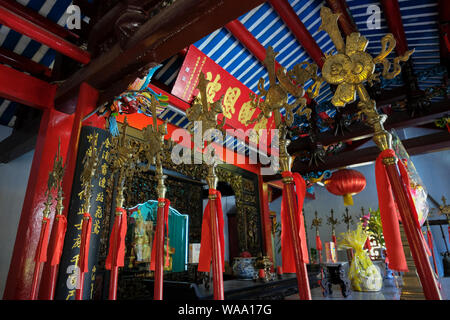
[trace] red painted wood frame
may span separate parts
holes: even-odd
[[[63,188],[65,195],[70,194],[78,146],[78,134],[71,134],[81,127],[82,116],[92,111],[95,106],[98,95],[97,91],[86,84],[81,85],[79,104],[86,107],[84,109],[80,107],[75,114],[70,115],[54,110],[53,103],[56,90],[56,86],[37,79],[5,66],[0,65],[0,96],[33,107],[44,109],[30,173],[25,197],[8,275],[3,298],[8,299],[30,299],[35,251],[39,240],[44,204],[46,200],[45,193],[47,186],[48,172],[52,170],[54,157],[58,148],[58,141],[61,140],[61,153],[67,162],[66,173]],[[101,126],[104,120],[95,116],[85,123]],[[65,202],[65,210],[67,210],[70,198],[66,195]],[[45,272],[48,267],[45,263],[44,272],[44,283],[48,283]],[[53,224],[53,215],[51,215],[51,227]]]
[[[53,109],[54,101],[57,86],[38,79],[4,65],[0,65],[0,96],[6,99],[24,104],[33,107],[41,109]]]
[[[0,7],[0,23],[22,34],[27,36],[36,41],[45,45],[81,63],[86,64],[90,62],[90,53],[81,49],[73,44],[41,27],[27,20],[4,7]]]
[[[46,18],[35,11],[27,7],[22,5],[14,0],[0,0],[0,5],[21,17],[39,26],[60,37],[65,38],[71,37],[74,38],[79,38],[79,36],[69,30]]]

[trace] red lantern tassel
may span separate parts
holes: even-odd
[[[306,192],[306,185],[302,177],[297,173],[283,172],[283,176],[290,175],[294,178],[297,199],[295,203],[296,207],[295,214],[296,218],[297,228],[299,231],[301,250],[302,252],[301,263],[309,263],[308,250],[307,246],[304,219],[302,212],[304,199]],[[288,210],[288,206],[286,202],[286,198],[284,187],[283,189],[281,215],[281,235],[282,267],[284,273],[296,273],[294,254],[294,248],[289,236],[288,229],[290,223],[287,211]]]
[[[390,269],[402,272],[407,272],[408,270],[401,240],[400,233],[397,210],[393,196],[390,183],[383,162],[383,158],[395,157],[395,153],[392,149],[388,149],[381,152],[377,158],[375,168],[375,173],[377,189],[380,214],[385,242],[387,251],[389,255],[389,265]]]
[[[332,240],[335,244],[336,246],[337,244],[337,240],[335,235],[332,235]]]
[[[67,228],[67,219],[65,215],[59,214],[61,215],[56,215],[54,225],[53,227],[55,235],[54,245],[50,247],[49,257],[50,261],[50,275],[49,280],[50,282],[47,300],[53,300],[56,286],[58,270],[58,266],[62,255],[64,240]]]
[[[36,300],[37,296],[37,291],[41,266],[42,263],[47,261],[47,257],[48,241],[50,226],[50,219],[45,217],[44,216],[42,223],[42,227],[40,237],[37,248],[35,258],[35,266],[32,281],[31,300]]]
[[[316,235],[316,248],[318,251],[322,251],[323,249],[321,239],[319,235]]]
[[[116,300],[117,296],[118,267],[124,267],[125,247],[125,240],[127,229],[127,211],[122,208],[116,208],[116,213],[114,222],[110,238],[109,248],[107,257],[105,263],[105,270],[111,270],[110,284],[109,295],[109,300]]]
[[[150,270],[155,271],[154,292],[154,300],[163,300],[163,278],[164,266],[169,266],[169,249],[170,251],[169,242],[168,217],[169,214],[170,202],[168,199],[158,198],[157,221],[156,232],[155,237],[153,243],[151,254],[151,259]],[[164,254],[164,227],[165,225],[167,237],[166,248],[166,260],[165,264],[163,260]],[[164,204],[164,209],[159,206],[160,202]]]
[[[224,300],[223,283],[224,261],[224,241],[223,226],[224,228],[223,214],[221,200],[221,195],[219,191],[214,189],[209,189],[209,194],[216,196],[215,200],[209,200],[203,215],[202,224],[201,243],[199,257],[198,271],[203,272],[210,272],[211,261],[213,266],[214,294],[214,300]]]
[[[435,255],[434,252],[433,241],[433,237],[431,231],[432,230],[427,230],[427,232],[428,246],[432,254],[433,261],[434,267],[436,274],[438,273],[438,272]]]
[[[57,215],[55,219],[55,224],[54,228],[56,228],[55,234],[56,234],[55,240],[55,244],[52,249],[50,253],[50,265],[53,266],[59,265],[64,243],[64,238],[66,233],[67,227],[67,219],[65,215]]]
[[[368,249],[366,250],[370,251],[372,247],[371,248],[370,239],[371,238],[367,237],[364,247],[364,249]]]
[[[76,291],[76,300],[82,300],[83,293],[84,279],[84,273],[88,271],[89,267],[88,266],[88,262],[90,241],[92,225],[92,219],[89,213],[85,213],[83,216],[82,223],[81,238],[79,260],[78,259],[79,269],[79,274],[78,287],[79,287]]]
[[[170,266],[169,247],[169,230],[168,221],[170,205],[170,199],[160,198],[157,200],[160,202],[165,202],[164,211],[164,215],[165,233],[167,236],[166,247],[167,247],[165,260],[164,265],[166,267]],[[155,269],[156,253],[156,241],[153,241],[151,255],[150,271],[154,271]]]

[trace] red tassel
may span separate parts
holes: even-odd
[[[124,267],[125,247],[125,240],[127,229],[127,211],[122,208],[116,208],[116,212],[121,212],[121,214],[116,214],[114,223],[110,238],[108,253],[105,263],[105,269],[110,270],[114,267]]]
[[[371,248],[370,239],[371,238],[367,237],[364,247],[364,249],[368,249],[366,250],[370,251],[372,247]]]
[[[337,244],[337,240],[335,235],[332,235],[332,240],[335,244],[336,245]]]
[[[85,213],[83,216],[82,225],[80,250],[79,259],[79,263],[80,273],[84,273],[89,271],[88,263],[89,251],[91,232],[92,226],[92,219],[89,213]]]
[[[389,255],[389,265],[390,269],[402,272],[408,271],[406,260],[401,240],[400,233],[397,210],[395,202],[393,197],[390,183],[382,160],[389,157],[395,157],[395,153],[392,149],[388,149],[381,152],[376,160],[375,171],[379,206],[380,210],[380,214],[386,246],[386,250]]]
[[[303,204],[306,192],[306,183],[299,173],[283,172],[283,177],[288,176],[293,176],[296,192],[296,199],[294,199],[296,209],[295,214],[296,213],[298,227],[301,244],[302,254],[302,263],[309,263],[308,250],[306,240],[306,234],[303,213],[302,215]],[[288,208],[286,201],[286,197],[284,189],[283,190],[281,212],[281,238],[282,264],[283,272],[288,273],[296,273],[294,258],[294,251],[287,229],[290,223],[287,212]]]
[[[56,228],[56,231],[55,244],[50,254],[50,265],[55,266],[55,265],[59,265],[64,243],[64,238],[66,233],[67,227],[67,218],[63,215],[57,215],[55,219],[55,224],[54,228]]]
[[[428,246],[431,251],[433,260],[434,268],[436,273],[438,273],[438,271],[435,257],[433,245],[433,239],[432,234],[430,230],[427,230],[427,232]]]
[[[42,224],[42,228],[43,228],[41,232],[43,233],[41,241],[38,245],[38,248],[36,253],[35,260],[37,262],[46,262],[47,260],[48,240],[49,240],[50,220],[49,218],[44,217],[43,220]]]
[[[201,243],[199,257],[198,272],[209,272],[212,258],[212,246],[211,223],[210,200],[209,200],[204,212],[202,222]],[[217,214],[218,219],[219,231],[218,229],[219,235],[220,246],[222,261],[222,272],[225,272],[224,267],[224,232],[223,234],[224,223],[222,207],[221,200],[221,193],[214,189],[209,189],[209,194],[214,194],[217,196],[215,206],[217,212],[212,214]]]
[[[165,234],[167,235],[166,248],[167,246],[166,252],[165,267],[168,267],[170,263],[169,248],[169,230],[168,221],[170,205],[170,199],[160,198],[159,197],[158,202],[163,202],[165,203],[164,210],[164,214]],[[153,241],[151,255],[150,270],[155,271],[156,255],[156,241]],[[156,239],[156,234],[155,237]]]
[[[316,235],[316,248],[318,251],[322,251],[323,249],[321,240],[319,235]]]

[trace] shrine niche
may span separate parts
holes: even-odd
[[[256,256],[262,253],[262,237],[257,176],[252,173],[231,165],[219,164],[216,169],[218,180],[229,185],[233,191],[236,200],[237,232],[238,253],[247,251]],[[189,216],[189,243],[199,243],[201,238],[201,225],[203,210],[203,197],[207,170],[204,165],[194,164],[183,164],[175,165],[170,159],[170,149],[164,151],[164,173],[168,176],[165,182],[167,190],[167,197],[171,199],[171,206],[181,213]],[[131,175],[126,177],[124,185],[124,208],[131,208],[146,201],[157,199],[157,181],[153,167],[145,172],[137,170]],[[105,211],[111,212],[117,191],[117,183],[112,175],[107,183]],[[105,216],[105,226],[101,244],[100,256],[105,258],[108,245],[107,238],[112,223],[110,215]],[[142,132],[134,128],[129,128],[129,139],[139,147],[142,142]]]

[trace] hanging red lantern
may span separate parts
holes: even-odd
[[[360,192],[365,188],[366,184],[366,180],[363,174],[355,170],[349,169],[341,169],[332,173],[331,178],[325,181],[326,189],[331,193],[335,195],[343,196],[345,206],[353,205],[352,195],[356,194]]]

